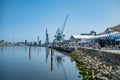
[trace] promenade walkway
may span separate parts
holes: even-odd
[[[119,49],[114,50],[116,49],[101,49],[101,51],[114,53],[119,54],[120,54],[120,49],[118,50]]]
[[[110,48],[101,48],[100,51],[113,53],[118,54],[120,54],[120,49]],[[90,49],[94,49],[90,47],[85,47],[83,48]],[[95,49],[93,50],[97,50],[99,49]]]

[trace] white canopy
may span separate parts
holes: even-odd
[[[113,32],[109,34],[106,34],[99,35],[92,37],[93,38],[98,38],[109,37],[109,35],[114,35],[120,32]],[[90,39],[91,39],[91,38],[90,38]]]
[[[79,39],[84,38],[86,39],[94,37],[95,36],[87,35],[73,35],[69,38]]]

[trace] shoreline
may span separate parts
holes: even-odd
[[[120,66],[118,65],[113,64],[108,61],[109,60],[100,56],[91,55],[85,52],[80,50],[75,50],[77,51],[74,51],[71,53],[73,57],[73,58],[76,62],[78,67],[81,67],[81,63],[82,63],[82,67],[86,67],[84,68],[86,69],[84,73],[86,73],[82,76],[86,76],[84,75],[88,76],[88,79],[93,79],[97,80],[95,79],[100,80],[120,80]],[[80,68],[77,69],[81,70]],[[83,68],[82,68],[83,70],[85,69]]]
[[[91,49],[80,48],[79,50],[74,50],[70,52],[68,50],[67,52],[69,52],[71,56],[76,62],[76,66],[80,72],[78,72],[84,76],[78,76],[81,77],[86,80],[86,79],[88,80],[92,80],[90,79],[95,80],[120,80],[120,66],[119,62],[120,63],[118,59],[120,58],[120,56],[119,58],[120,54],[116,54],[102,51]],[[62,51],[65,51],[66,52],[66,48],[65,50],[60,48],[54,48],[54,49]],[[116,59],[115,61],[112,60]],[[117,55],[117,58],[116,57]]]

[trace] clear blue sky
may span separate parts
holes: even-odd
[[[45,31],[46,27],[48,30],[50,42],[51,41],[54,39],[54,35],[58,27],[62,27],[66,14],[69,14],[69,16],[65,29],[64,33],[66,34],[66,39],[69,39],[70,36],[74,34],[86,33],[91,31],[92,30],[96,31],[97,33],[102,32],[108,27],[112,27],[117,25],[120,24],[120,0],[0,0],[0,40],[3,39],[7,41],[12,41],[14,38],[14,41],[23,41],[27,40],[29,41],[33,41],[37,40],[37,36],[39,36],[43,43],[45,40]]]

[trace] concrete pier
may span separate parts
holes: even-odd
[[[79,48],[79,50],[85,51],[87,53],[93,55],[100,56],[107,59],[114,64],[120,65],[120,53],[116,53],[118,50],[115,51],[115,52],[111,50],[110,51],[108,50],[99,50],[87,48]],[[119,50],[119,51],[120,51],[120,50]]]
[[[89,48],[79,48],[79,50],[81,50],[87,53],[88,54],[99,56],[100,56],[107,59],[113,63],[116,64],[120,65],[120,52],[119,54],[120,50],[109,50],[101,49],[101,50]],[[53,47],[54,49],[62,51],[69,52],[75,51],[75,48],[61,47]]]
[[[60,51],[71,52],[75,50],[74,48],[62,47],[52,47],[55,49]]]

